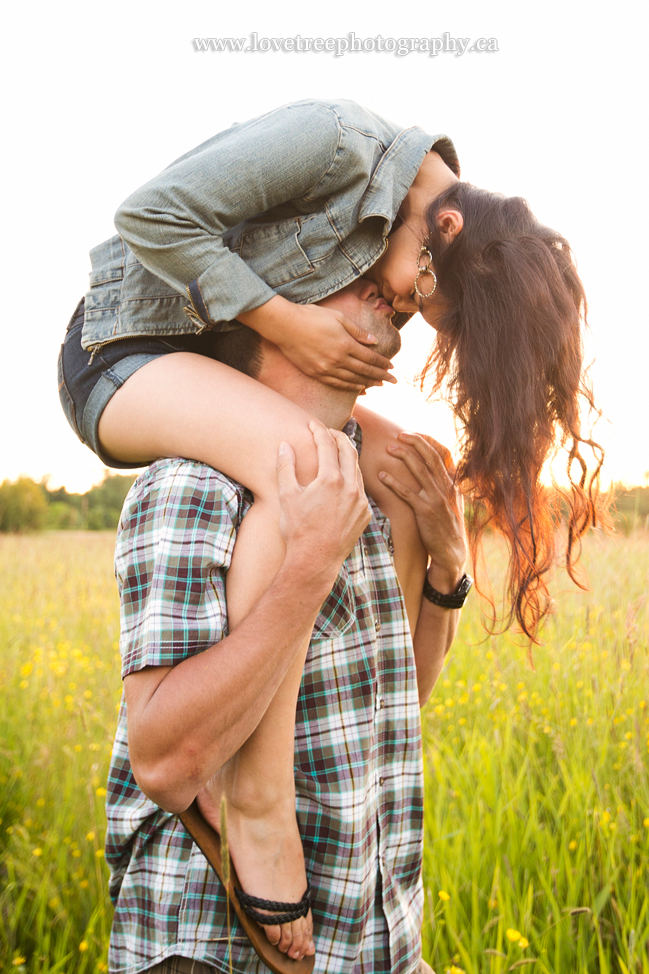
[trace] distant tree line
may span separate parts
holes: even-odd
[[[117,527],[124,499],[135,477],[107,474],[102,482],[83,494],[69,493],[63,487],[51,491],[45,479],[39,483],[24,476],[13,482],[6,480],[0,484],[0,532],[16,532],[48,529],[63,530],[113,530]],[[649,487],[626,488],[621,484],[615,484],[612,489],[612,511],[616,529],[626,534],[636,530],[649,531]]]
[[[70,493],[63,487],[53,490],[49,489],[46,479],[40,482],[24,477],[12,482],[5,480],[0,485],[0,532],[17,532],[49,529],[62,530],[97,530],[116,529],[124,499],[135,478],[134,476],[106,475],[103,481],[85,493]]]

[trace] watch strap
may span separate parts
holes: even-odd
[[[473,578],[465,573],[462,578],[455,592],[448,594],[441,593],[434,588],[426,578],[424,582],[423,594],[426,599],[437,606],[450,609],[458,609],[462,607],[473,584]]]

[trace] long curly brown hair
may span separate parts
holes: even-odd
[[[505,626],[516,620],[524,634],[536,643],[539,624],[549,610],[550,602],[545,576],[554,561],[558,506],[549,502],[555,494],[541,484],[540,473],[547,459],[564,447],[567,451],[568,488],[563,491],[562,507],[567,525],[565,560],[571,579],[584,588],[576,569],[582,535],[603,514],[604,504],[598,482],[604,455],[600,445],[581,433],[585,413],[598,415],[583,363],[583,330],[586,324],[586,296],[567,240],[536,220],[524,198],[509,198],[460,182],[432,202],[425,216],[429,235],[425,243],[432,254],[440,291],[451,307],[440,323],[436,343],[420,376],[422,387],[432,375],[434,394],[445,389],[462,429],[462,444],[456,479],[472,498],[471,543],[474,562],[484,530],[490,525],[507,539],[510,554],[505,596],[510,607]],[[464,226],[449,245],[437,226],[437,213],[450,206],[463,214]],[[590,475],[581,450],[586,444],[594,453],[594,468]]]

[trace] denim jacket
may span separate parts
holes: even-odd
[[[236,124],[186,154],[134,193],[119,208],[115,220],[119,234],[91,250],[90,289],[85,298],[84,348],[94,348],[123,337],[190,333],[234,327],[237,315],[262,305],[278,293],[296,303],[312,303],[344,287],[371,267],[385,250],[387,234],[427,152],[433,147],[458,176],[459,165],[453,144],[445,135],[429,136],[417,127],[402,129],[352,102],[302,101],[284,106],[243,124]]]

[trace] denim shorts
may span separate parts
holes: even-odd
[[[103,452],[98,436],[98,424],[103,411],[110,399],[129,377],[145,364],[163,355],[181,351],[189,351],[218,359],[214,333],[126,338],[118,339],[99,348],[94,355],[82,347],[81,338],[84,321],[84,301],[82,297],[69,323],[58,361],[58,383],[60,400],[67,419],[79,439],[94,452],[108,466],[115,468],[132,468],[144,466],[148,461],[137,463],[116,460]]]

